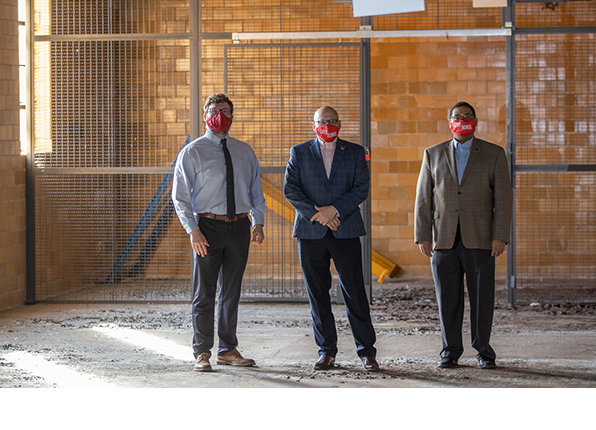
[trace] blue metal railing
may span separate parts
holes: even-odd
[[[142,250],[133,269],[131,270],[130,275],[136,276],[142,269],[147,260],[154,249],[155,244],[163,232],[164,228],[172,213],[174,208],[171,199],[171,190],[167,193],[173,178],[173,174],[166,174],[157,189],[140,219],[115,263],[110,273],[104,283],[112,284],[117,281],[121,277],[120,273],[126,260],[136,244],[165,205],[164,211],[153,229]],[[185,147],[190,141],[190,136],[188,136],[181,149]],[[171,166],[175,165],[177,156]]]

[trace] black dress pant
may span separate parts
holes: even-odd
[[[364,286],[360,238],[336,239],[330,229],[323,239],[298,239],[300,260],[310,304],[315,340],[319,348],[318,355],[328,355],[335,357],[337,353],[337,334],[330,296],[332,281],[330,270],[330,260],[333,260],[339,276],[339,280],[348,318],[359,357],[376,356],[376,349],[374,345],[376,337],[371,318],[369,305]]]
[[[464,273],[466,278],[470,307],[471,340],[473,348],[477,350],[479,355],[487,359],[494,360],[496,356],[495,352],[490,345],[490,340],[493,318],[495,294],[495,258],[491,256],[491,250],[481,249],[468,249],[464,247],[458,227],[458,232],[454,247],[447,250],[435,250],[431,259],[431,264],[439,309],[443,348],[441,352],[441,357],[449,357],[456,360],[463,354],[462,330],[464,311]]]
[[[215,298],[219,278],[219,285],[220,289],[217,303],[218,356],[234,349],[239,344],[236,335],[238,307],[241,290],[242,279],[246,266],[249,252],[251,232],[251,220],[247,217],[234,222],[228,222],[205,218],[198,218],[199,227],[209,244],[206,257],[202,257],[193,252],[193,263],[191,276],[192,290],[193,353],[196,358],[203,352],[209,352],[214,345]]]

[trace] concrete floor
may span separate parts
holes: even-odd
[[[189,305],[183,304],[44,304],[22,307],[0,313],[0,387],[13,389],[0,391],[0,402],[9,412],[27,415],[30,408],[48,412],[44,415],[37,415],[28,423],[41,425],[67,402],[94,415],[101,411],[93,423],[102,422],[115,411],[122,410],[120,425],[130,420],[130,427],[138,427],[139,423],[171,425],[174,419],[189,418],[185,411],[198,407],[216,412],[210,423],[220,425],[217,415],[230,413],[229,405],[251,417],[259,428],[277,427],[275,419],[265,425],[262,413],[290,414],[298,429],[328,420],[331,425],[343,424],[350,427],[371,424],[370,413],[376,418],[395,419],[395,413],[424,417],[425,423],[443,425],[441,411],[450,414],[453,408],[474,409],[483,420],[487,391],[474,389],[491,388],[490,405],[508,412],[490,422],[508,424],[511,412],[528,418],[528,425],[548,428],[560,418],[524,414],[530,411],[565,407],[566,420],[557,427],[568,424],[584,425],[583,419],[594,403],[596,391],[557,391],[558,395],[517,390],[510,388],[596,388],[596,315],[557,315],[512,311],[496,318],[492,343],[498,355],[496,371],[476,369],[475,353],[470,346],[469,334],[464,334],[465,350],[458,369],[437,369],[436,364],[441,344],[438,327],[421,329],[407,321],[386,318],[376,321],[378,357],[383,372],[373,374],[362,371],[342,305],[335,305],[334,310],[338,324],[340,349],[335,370],[315,373],[312,368],[317,356],[307,304],[241,304],[239,315],[239,349],[244,355],[255,359],[258,366],[247,368],[214,365],[214,373],[194,373],[190,342],[191,334]],[[193,388],[202,390],[148,391],[134,391],[135,396],[115,388]],[[155,415],[130,416],[130,408],[145,408],[155,406]],[[296,412],[296,404],[307,405],[313,402],[322,406],[305,415]],[[367,413],[353,416],[345,405],[362,405]],[[314,390],[260,390],[266,388],[309,388]],[[57,387],[73,388],[52,396]],[[444,388],[466,388],[462,391],[443,391]],[[362,388],[375,388],[379,390],[353,391]],[[398,390],[405,388],[432,389],[428,390]],[[31,391],[16,388],[42,388]],[[330,392],[333,387],[345,390]],[[198,424],[190,417],[190,425]]]
[[[307,304],[241,304],[238,335],[241,353],[258,361],[255,368],[240,368],[213,364],[215,373],[193,372],[191,351],[189,345],[191,333],[187,305],[115,304],[39,304],[0,313],[0,387],[61,387],[67,383],[23,365],[21,361],[36,360],[70,370],[110,387],[167,388],[223,388],[227,387],[274,388],[302,387],[321,388],[500,387],[596,387],[596,336],[594,332],[581,330],[581,317],[575,317],[574,324],[562,328],[550,317],[551,330],[540,331],[516,326],[505,331],[496,325],[491,343],[498,354],[498,369],[492,371],[476,369],[475,351],[470,347],[469,333],[464,334],[465,353],[460,360],[461,368],[452,370],[435,368],[441,343],[439,331],[401,332],[393,330],[400,322],[376,323],[378,358],[384,372],[372,374],[362,371],[346,321],[343,305],[334,306],[339,328],[339,351],[336,370],[316,373],[311,368],[317,357]],[[584,317],[592,325],[595,316]]]

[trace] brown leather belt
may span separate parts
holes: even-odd
[[[225,216],[227,215],[221,215],[210,213],[199,213],[198,216],[201,217],[230,222],[234,222],[244,218],[248,216],[248,213],[244,213],[236,214],[234,218],[230,220]]]

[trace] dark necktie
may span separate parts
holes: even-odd
[[[231,220],[235,217],[236,213],[235,205],[234,186],[234,178],[233,167],[231,157],[227,145],[226,139],[222,139],[221,142],[223,150],[225,160],[226,168],[226,184],[227,218]]]

